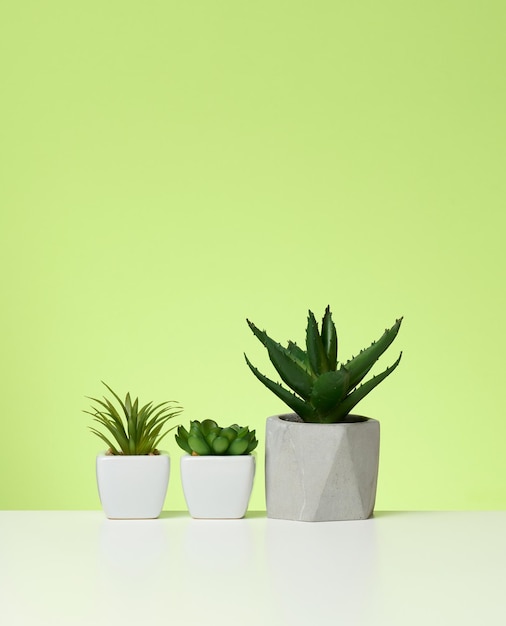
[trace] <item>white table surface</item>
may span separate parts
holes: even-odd
[[[135,521],[111,521],[98,511],[23,512],[0,511],[0,623],[5,626],[30,625],[126,625],[135,624],[194,625],[306,625],[341,624],[345,626],[506,625],[506,512],[379,512],[370,520],[351,522],[304,523],[265,519],[265,513],[249,512],[244,520],[193,520],[185,513],[163,513],[159,520]]]

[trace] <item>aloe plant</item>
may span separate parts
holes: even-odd
[[[402,321],[402,317],[376,341],[343,364],[338,363],[338,338],[330,309],[327,305],[321,324],[321,332],[312,310],[308,312],[305,350],[290,340],[286,348],[269,337],[266,332],[258,329],[251,321],[247,320],[249,327],[267,350],[270,359],[282,380],[292,391],[287,390],[282,384],[272,381],[260,372],[245,355],[246,362],[253,373],[263,384],[291,408],[304,422],[323,423],[332,423],[357,420],[348,416],[351,410],[371,391],[394,371],[401,360],[402,352],[394,363],[379,375],[374,376],[365,383],[360,384],[379,358],[391,344],[397,335]]]
[[[104,427],[112,435],[110,436],[90,426],[91,431],[106,443],[108,447],[108,453],[114,455],[142,455],[159,454],[158,449],[159,442],[175,427],[162,431],[167,422],[181,413],[182,409],[176,402],[166,401],[154,406],[152,401],[140,408],[138,397],[132,402],[130,394],[127,393],[124,402],[107,384],[102,381],[119,405],[119,409],[105,396],[101,399],[88,397],[99,406],[92,406],[92,411],[83,411],[93,416],[94,420]]]
[[[180,425],[175,436],[176,441],[181,448],[189,454],[194,456],[215,455],[228,455],[233,456],[250,454],[256,447],[258,443],[255,434],[255,430],[250,431],[248,427],[241,427],[235,424],[225,428],[220,427],[214,420],[208,419],[201,421],[191,421],[189,431]]]

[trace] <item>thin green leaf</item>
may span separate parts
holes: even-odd
[[[104,382],[104,384],[113,395],[124,414],[124,418],[107,398],[101,399],[91,398],[102,410],[93,405],[93,412],[84,411],[89,414],[114,437],[124,454],[150,454],[158,444],[174,427],[163,432],[163,428],[167,421],[180,413],[183,409],[171,401],[163,402],[156,406],[151,402],[141,408],[137,397],[133,403],[129,393],[126,394],[125,402]],[[109,439],[101,432],[100,437],[110,445]],[[93,429],[96,434],[100,432]]]
[[[125,417],[128,417],[128,415],[126,407],[124,403],[121,399],[112,388],[103,381],[102,382],[107,389],[112,393],[119,403],[125,415]],[[107,399],[105,400],[109,402]]]
[[[104,401],[94,398],[88,398],[99,404],[106,409],[106,412],[100,411],[94,407],[93,408],[97,411],[108,415],[116,424],[118,428],[122,429],[125,437],[127,437],[126,431],[124,427],[123,420],[113,405],[109,401],[106,397]]]
[[[108,449],[110,449],[114,455],[118,455],[119,453],[116,447],[104,434],[97,430],[92,427],[89,427],[90,431],[104,441],[108,447]]]
[[[132,412],[132,407],[131,398],[129,393],[126,394],[125,402],[125,406],[127,419],[131,418]]]
[[[122,450],[128,449],[128,437],[124,436],[122,431],[116,427],[116,425],[103,416],[98,413],[94,415],[94,420],[96,421],[106,428],[113,436]]]

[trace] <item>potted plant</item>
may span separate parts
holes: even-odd
[[[252,489],[255,470],[255,457],[251,454],[258,444],[254,430],[234,424],[225,428],[220,427],[214,420],[206,419],[201,422],[196,420],[190,422],[189,431],[179,425],[175,438],[178,444],[187,454],[181,457],[180,466],[183,491],[190,514],[193,518],[207,518],[236,519],[244,517],[247,509]]]
[[[265,469],[267,517],[305,521],[318,521],[366,519],[372,514],[375,502],[379,457],[379,421],[350,413],[352,409],[373,389],[390,375],[399,364],[402,352],[394,363],[380,374],[362,383],[368,372],[397,336],[402,320],[398,319],[378,340],[344,363],[338,363],[338,339],[330,308],[326,307],[320,329],[313,313],[309,310],[305,350],[290,340],[285,348],[248,320],[249,327],[268,351],[269,358],[282,380],[292,391],[262,375],[245,355],[247,364],[255,376],[292,409],[294,413],[267,418],[266,433],[266,464]]]
[[[89,429],[107,444],[108,450],[96,456],[96,472],[99,495],[105,513],[108,518],[121,519],[157,518],[161,512],[167,491],[170,469],[170,459],[167,453],[158,451],[159,443],[171,429],[162,431],[168,421],[178,415],[183,410],[174,401],[168,401],[154,406],[152,401],[140,408],[138,397],[133,403],[128,392],[124,401],[105,383],[103,383],[112,394],[119,405],[119,409],[115,407],[113,402],[106,397],[102,399],[89,398],[96,404],[88,414],[108,431],[107,435],[93,427]]]

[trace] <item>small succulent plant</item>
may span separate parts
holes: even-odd
[[[356,418],[348,417],[352,408],[389,375],[393,372],[400,362],[402,352],[394,363],[383,372],[364,383],[360,384],[375,363],[395,339],[403,318],[398,319],[392,327],[386,330],[380,339],[343,364],[338,364],[338,340],[329,305],[327,306],[322,322],[320,331],[313,312],[309,311],[306,335],[306,351],[290,340],[286,348],[272,339],[248,320],[249,327],[267,350],[271,361],[282,380],[294,393],[260,373],[245,356],[247,364],[255,376],[269,389],[289,406],[304,422],[329,423],[356,421]]]
[[[163,428],[168,421],[181,413],[182,409],[176,402],[169,401],[153,406],[153,401],[139,408],[139,401],[137,397],[133,403],[129,393],[127,393],[124,402],[105,382],[104,384],[120,405],[119,411],[108,398],[99,399],[90,397],[99,407],[92,406],[92,411],[83,411],[93,416],[94,420],[107,429],[112,437],[107,436],[91,426],[90,430],[104,441],[108,447],[108,453],[114,455],[146,455],[159,454],[157,447],[163,437],[176,427],[161,432]]]
[[[248,427],[241,427],[235,424],[225,428],[220,427],[214,420],[206,419],[201,422],[196,420],[190,422],[189,432],[180,424],[175,438],[179,446],[189,454],[194,456],[217,455],[228,455],[233,456],[250,454],[256,447],[258,443],[255,434],[255,430],[250,431]]]

